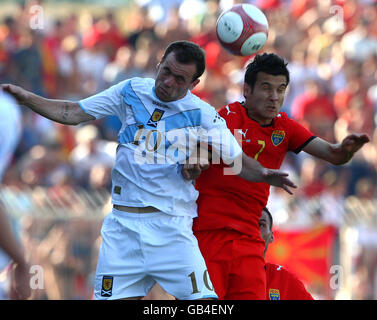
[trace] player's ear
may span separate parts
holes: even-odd
[[[271,231],[270,238],[269,244],[270,243],[274,242],[274,235],[273,231]]]
[[[190,86],[190,90],[193,90],[194,87],[199,84],[200,80],[201,79],[197,79],[193,81]]]
[[[243,90],[243,94],[245,98],[245,100],[250,93],[251,93],[251,89],[249,85],[245,82],[244,85]]]

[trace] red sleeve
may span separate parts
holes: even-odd
[[[300,124],[296,121],[292,119],[288,119],[290,120],[290,124],[291,136],[289,142],[289,150],[294,152],[297,154],[311,141],[316,137],[313,133]]]
[[[303,283],[297,277],[297,276],[281,266],[274,264],[266,263],[266,285],[267,300],[315,300],[311,295],[306,289]]]
[[[288,278],[288,282],[287,280],[288,287],[289,287],[287,291],[289,295],[290,296],[286,298],[289,300],[314,300],[314,299],[311,294],[307,291],[303,283],[294,275],[288,272],[287,271]]]

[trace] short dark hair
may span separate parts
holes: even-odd
[[[270,221],[270,230],[272,230],[273,224],[273,219],[272,215],[266,206],[265,208],[264,206],[263,211],[264,211],[266,212],[268,217],[269,217]]]
[[[247,65],[244,80],[245,83],[249,85],[253,91],[257,78],[258,72],[264,72],[268,74],[276,76],[280,75],[284,75],[287,81],[287,85],[289,84],[290,78],[289,72],[287,68],[287,64],[284,59],[275,54],[271,53],[264,53],[260,55],[256,55],[253,61]]]
[[[173,42],[167,47],[161,60],[162,63],[170,53],[174,51],[176,60],[180,63],[186,64],[195,63],[197,72],[195,73],[192,81],[194,81],[200,77],[204,73],[205,69],[205,51],[201,47],[194,43],[187,41],[182,40]]]

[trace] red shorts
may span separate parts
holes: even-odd
[[[214,230],[198,231],[194,233],[198,240],[200,249],[205,260],[210,278],[216,292],[220,300],[266,300],[266,277],[264,255],[265,244],[262,238],[252,237],[233,230]]]

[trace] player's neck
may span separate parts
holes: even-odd
[[[274,118],[264,118],[257,116],[259,115],[252,112],[252,111],[247,108],[246,107],[244,103],[241,103],[241,104],[245,109],[248,117],[252,120],[256,122],[262,126],[268,126],[272,125],[273,121]]]

